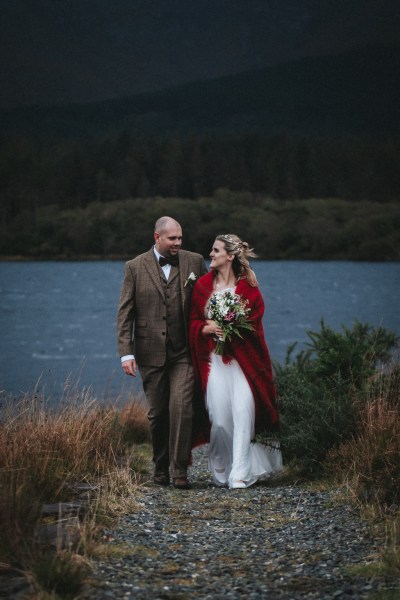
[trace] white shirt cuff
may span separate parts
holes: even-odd
[[[134,355],[126,355],[121,357],[121,363],[122,363],[128,360],[135,360],[135,359]]]

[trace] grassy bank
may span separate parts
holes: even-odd
[[[139,403],[133,402],[122,409],[102,408],[85,391],[71,390],[66,394],[61,410],[54,412],[47,408],[45,399],[37,396],[28,397],[3,409],[0,432],[0,570],[11,576],[22,572],[31,584],[31,588],[42,594],[57,592],[61,597],[73,596],[88,573],[87,556],[99,549],[99,530],[119,514],[135,506],[135,491],[145,472],[148,461],[142,454],[147,451],[148,433],[147,419],[144,408]]]
[[[102,530],[121,514],[139,509],[136,503],[138,485],[150,475],[146,471],[149,461],[149,436],[147,418],[142,405],[134,401],[121,409],[100,407],[87,391],[69,388],[57,412],[47,407],[45,398],[34,395],[2,409],[0,431],[0,573],[25,575],[40,600],[75,597],[82,583],[90,576],[89,560],[92,555],[112,551],[102,538]],[[294,356],[295,347],[289,350],[286,364],[275,367],[282,423],[280,436],[289,479],[305,482],[324,480],[341,486],[347,497],[374,526],[386,531],[386,540],[379,563],[370,567],[383,573],[400,574],[400,366],[391,362],[391,353],[398,343],[395,335],[383,329],[356,322],[352,329],[332,330],[322,323],[320,332],[309,332],[309,346]],[[48,506],[59,507],[54,514]],[[53,531],[53,537],[43,534]]]

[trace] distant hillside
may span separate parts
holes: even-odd
[[[255,131],[269,135],[282,131],[295,135],[398,135],[400,131],[400,87],[399,83],[400,63],[400,46],[374,46],[360,48],[335,56],[306,58],[284,64],[216,79],[185,84],[157,92],[97,103],[59,107],[31,107],[0,111],[0,134],[19,134],[49,137],[100,137],[125,130],[141,135],[185,134],[189,133]]]
[[[152,92],[189,82],[226,76],[252,69],[259,69],[308,56],[322,56],[338,54],[360,45],[400,43],[400,4],[397,0],[191,0],[2,0],[1,5],[0,35],[2,60],[0,67],[0,107],[7,107],[94,102]]]

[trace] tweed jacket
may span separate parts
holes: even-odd
[[[118,346],[120,356],[134,354],[139,365],[156,366],[162,366],[166,359],[166,305],[165,290],[161,281],[162,273],[155,257],[153,247],[149,251],[129,261],[125,265],[124,281],[122,286],[117,320]],[[188,348],[188,332],[190,300],[193,285],[185,284],[192,272],[198,278],[207,272],[203,257],[199,254],[179,249],[179,270],[180,288],[184,325],[185,339],[181,343]]]

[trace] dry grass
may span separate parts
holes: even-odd
[[[75,568],[75,560],[63,555],[43,558],[43,552],[35,540],[35,531],[41,520],[42,504],[73,500],[76,493],[72,484],[83,482],[95,484],[99,491],[91,504],[87,519],[83,526],[79,552],[92,546],[102,519],[110,519],[127,508],[131,510],[135,508],[134,495],[148,459],[138,445],[150,440],[145,408],[139,402],[133,402],[118,411],[115,407],[100,406],[88,391],[68,388],[58,409],[53,410],[46,406],[46,400],[36,394],[9,405],[2,410],[0,428],[0,562],[5,566],[28,570],[38,583],[41,563],[56,565],[54,569],[56,579],[79,573],[83,570]]]
[[[380,394],[369,398],[367,402],[358,405],[358,428],[354,437],[343,444],[338,448],[330,452],[326,467],[334,475],[347,481],[349,488],[356,500],[362,502],[366,501],[376,503],[383,507],[400,504],[400,399]]]
[[[393,517],[386,518],[386,539],[385,548],[382,557],[383,563],[389,572],[400,575],[400,513],[399,513]]]
[[[119,419],[124,431],[123,439],[125,444],[136,444],[150,442],[150,433],[148,423],[147,415],[142,406],[139,402],[130,402],[122,408],[119,414]]]
[[[353,501],[372,522],[378,523],[380,529],[384,528],[386,532],[386,539],[381,559],[385,568],[396,574],[400,573],[400,534],[399,529],[400,509],[400,370],[398,366],[391,373],[377,377],[365,397],[357,402],[357,417],[358,427],[353,437],[339,447],[330,452],[325,469],[338,481],[346,486],[350,497]]]

